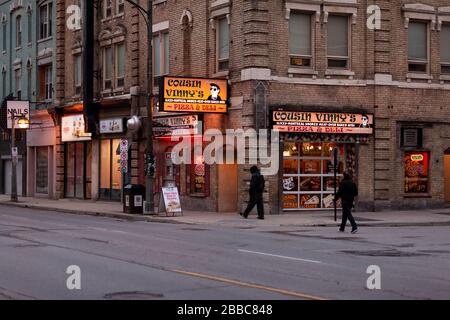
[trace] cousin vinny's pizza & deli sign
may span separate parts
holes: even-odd
[[[373,134],[373,114],[342,113],[324,112],[285,111],[281,110],[274,110],[272,113],[272,128],[280,132],[286,132],[290,133],[301,132],[307,133],[352,134]]]

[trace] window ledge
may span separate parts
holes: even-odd
[[[107,89],[102,91],[99,93],[102,95],[108,95],[112,93],[112,89]]]
[[[110,17],[109,17],[101,19],[101,23],[105,23],[110,21],[114,19],[113,18],[112,16]]]
[[[407,73],[406,78],[409,79],[415,79],[428,80],[432,80],[433,78],[433,76],[428,74],[420,73]]]
[[[432,196],[430,194],[426,193],[419,193],[415,194],[405,194],[404,193],[403,198],[432,198]]]
[[[439,80],[444,81],[450,81],[450,74],[445,74],[447,75],[442,74],[441,76],[440,74]]]
[[[17,47],[15,49],[16,51],[20,51],[22,48],[22,46]]]
[[[288,74],[297,74],[314,75],[318,75],[318,71],[316,71],[312,69],[308,68],[307,68],[292,67],[288,68]]]
[[[114,15],[113,18],[123,18],[124,17],[124,13],[119,13],[121,14]]]
[[[193,193],[189,194],[190,197],[205,198],[207,197],[205,193]]]
[[[327,69],[325,73],[326,76],[344,76],[353,77],[355,74],[355,72],[349,70],[331,69]]]
[[[40,38],[37,42],[38,44],[49,41],[50,40],[52,40],[52,36],[49,37],[41,39]]]
[[[229,75],[229,70],[225,71],[221,71],[216,73],[212,75],[213,78],[228,77]]]

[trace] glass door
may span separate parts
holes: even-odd
[[[100,147],[100,187],[99,194],[102,199],[113,200],[121,200],[122,184],[122,174],[120,170],[120,139],[107,139],[105,140],[101,140]]]
[[[87,142],[75,142],[71,143],[66,143],[65,148],[66,152],[65,191],[65,197],[83,199],[90,198],[91,192],[91,162],[92,156],[91,147],[91,143]]]

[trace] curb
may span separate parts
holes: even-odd
[[[47,211],[60,212],[77,215],[85,215],[118,219],[130,221],[141,221],[155,223],[182,224],[183,225],[218,225],[215,223],[205,223],[186,222],[167,219],[171,217],[152,216],[139,214],[114,213],[110,212],[86,211],[71,209],[59,208],[23,203],[24,202],[14,203],[7,201],[2,201],[0,205],[5,206],[24,208]],[[429,226],[427,227],[436,226],[450,226],[450,221],[443,221],[441,222],[390,222],[358,223],[358,226],[363,227],[418,227]],[[292,224],[279,224],[278,227],[338,227],[340,222],[335,222],[333,223],[314,223]],[[239,228],[239,226],[230,226],[233,228]],[[271,227],[275,227],[278,225],[270,226]],[[253,226],[254,228],[258,226]]]
[[[70,209],[58,208],[22,203],[0,202],[0,205],[14,207],[33,209],[47,211],[60,212],[77,215],[87,215],[92,216],[113,218],[131,221],[139,221],[159,223],[184,224],[192,224],[189,223],[165,219],[165,217],[155,217],[137,214],[135,215],[123,213],[99,212],[89,211],[85,211]]]

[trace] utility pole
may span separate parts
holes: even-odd
[[[154,212],[153,185],[154,181],[154,168],[155,164],[153,152],[153,68],[152,64],[153,60],[152,46],[153,30],[152,26],[153,22],[152,18],[153,4],[153,0],[148,0],[147,17],[147,31],[148,35],[147,39],[148,65],[147,75],[148,89],[148,111],[147,134],[147,160],[146,193],[146,206],[145,211],[150,214]]]
[[[12,159],[11,157],[12,163],[11,185],[11,202],[18,202],[17,187],[17,167],[16,158],[13,154],[14,148],[15,150],[15,119],[14,112],[11,112],[11,153]]]
[[[146,167],[146,199],[145,212],[152,214],[154,211],[153,186],[154,182],[155,162],[153,152],[153,68],[152,64],[153,60],[152,46],[153,30],[153,21],[152,17],[153,9],[153,0],[147,0],[147,9],[145,9],[137,3],[131,0],[124,0],[138,9],[144,18],[147,25],[147,51],[148,57],[147,66],[148,64],[147,73],[147,111],[148,117],[146,131],[146,137],[147,139],[145,163]]]

